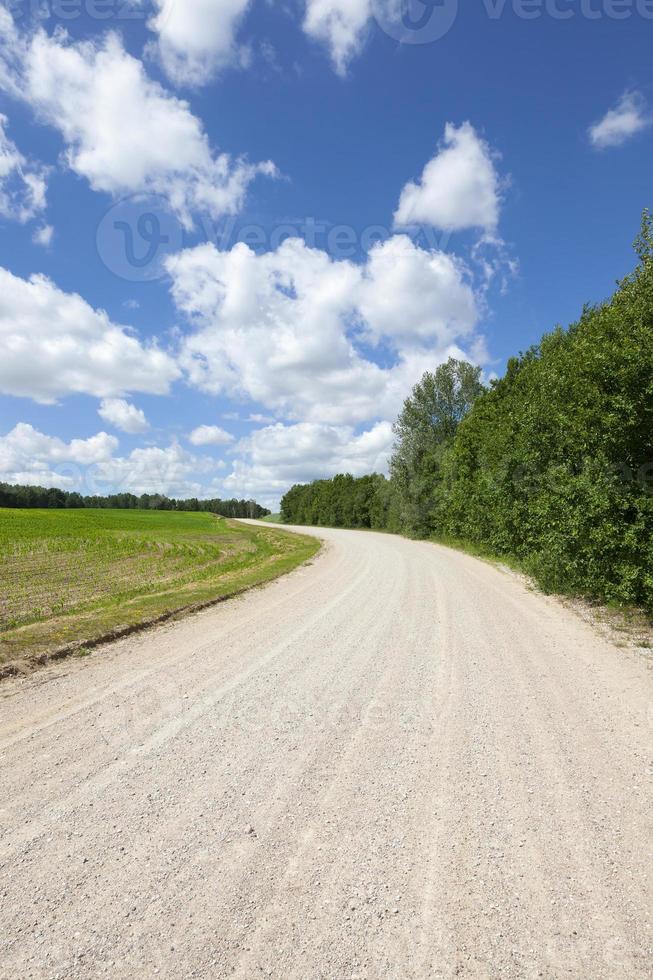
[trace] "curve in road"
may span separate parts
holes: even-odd
[[[651,671],[643,657],[611,645],[555,600],[530,592],[518,578],[460,553],[383,534],[318,529],[326,547],[313,563],[262,589],[174,624],[113,644],[84,661],[70,660],[0,689],[1,840],[0,847],[0,976],[88,978],[99,976],[341,978],[501,977],[641,978],[653,976],[647,848],[651,839]]]

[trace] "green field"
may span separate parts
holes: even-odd
[[[70,643],[92,640],[122,626],[132,625],[187,606],[235,593],[283,574],[314,555],[320,545],[315,539],[242,524],[209,514],[127,510],[27,510],[0,509],[0,664],[22,659],[27,660]]]
[[[280,513],[274,513],[261,518],[262,521],[268,523],[283,523],[282,518]]]

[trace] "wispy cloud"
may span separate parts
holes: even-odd
[[[608,111],[600,121],[590,126],[588,133],[591,144],[597,149],[602,149],[619,146],[653,124],[653,114],[649,111],[645,98],[639,91],[627,91],[621,97],[615,106]]]

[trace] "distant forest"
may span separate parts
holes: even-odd
[[[105,496],[83,496],[76,492],[69,492],[58,489],[0,483],[0,507],[10,508],[79,509],[87,508],[108,509],[137,509],[167,511],[208,512],[231,518],[258,518],[269,515],[270,511],[252,500],[224,500],[218,499],[202,500],[195,498],[183,500],[172,499],[160,494],[145,494],[138,496],[128,493]]]
[[[646,211],[635,247],[640,263],[620,284],[610,301],[584,309],[578,322],[545,335],[539,344],[509,361],[504,377],[483,386],[479,368],[453,359],[422,378],[406,401],[397,421],[389,481],[378,474],[355,479],[347,474],[290,489],[281,502],[282,519],[290,523],[385,529],[415,536],[469,544],[492,555],[512,557],[548,591],[591,596],[606,601],[641,605],[653,612],[653,219]]]

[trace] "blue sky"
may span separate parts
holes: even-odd
[[[632,244],[643,207],[651,205],[653,4],[647,0],[535,0],[457,4],[452,0],[141,0],[4,0],[0,17],[0,479],[98,491],[162,491],[177,495],[253,496],[272,507],[289,484],[345,470],[358,474],[387,466],[393,418],[415,381],[451,354],[479,362],[488,376],[502,373],[506,358],[536,342],[544,331],[576,318],[585,302],[604,299],[633,264]]]

